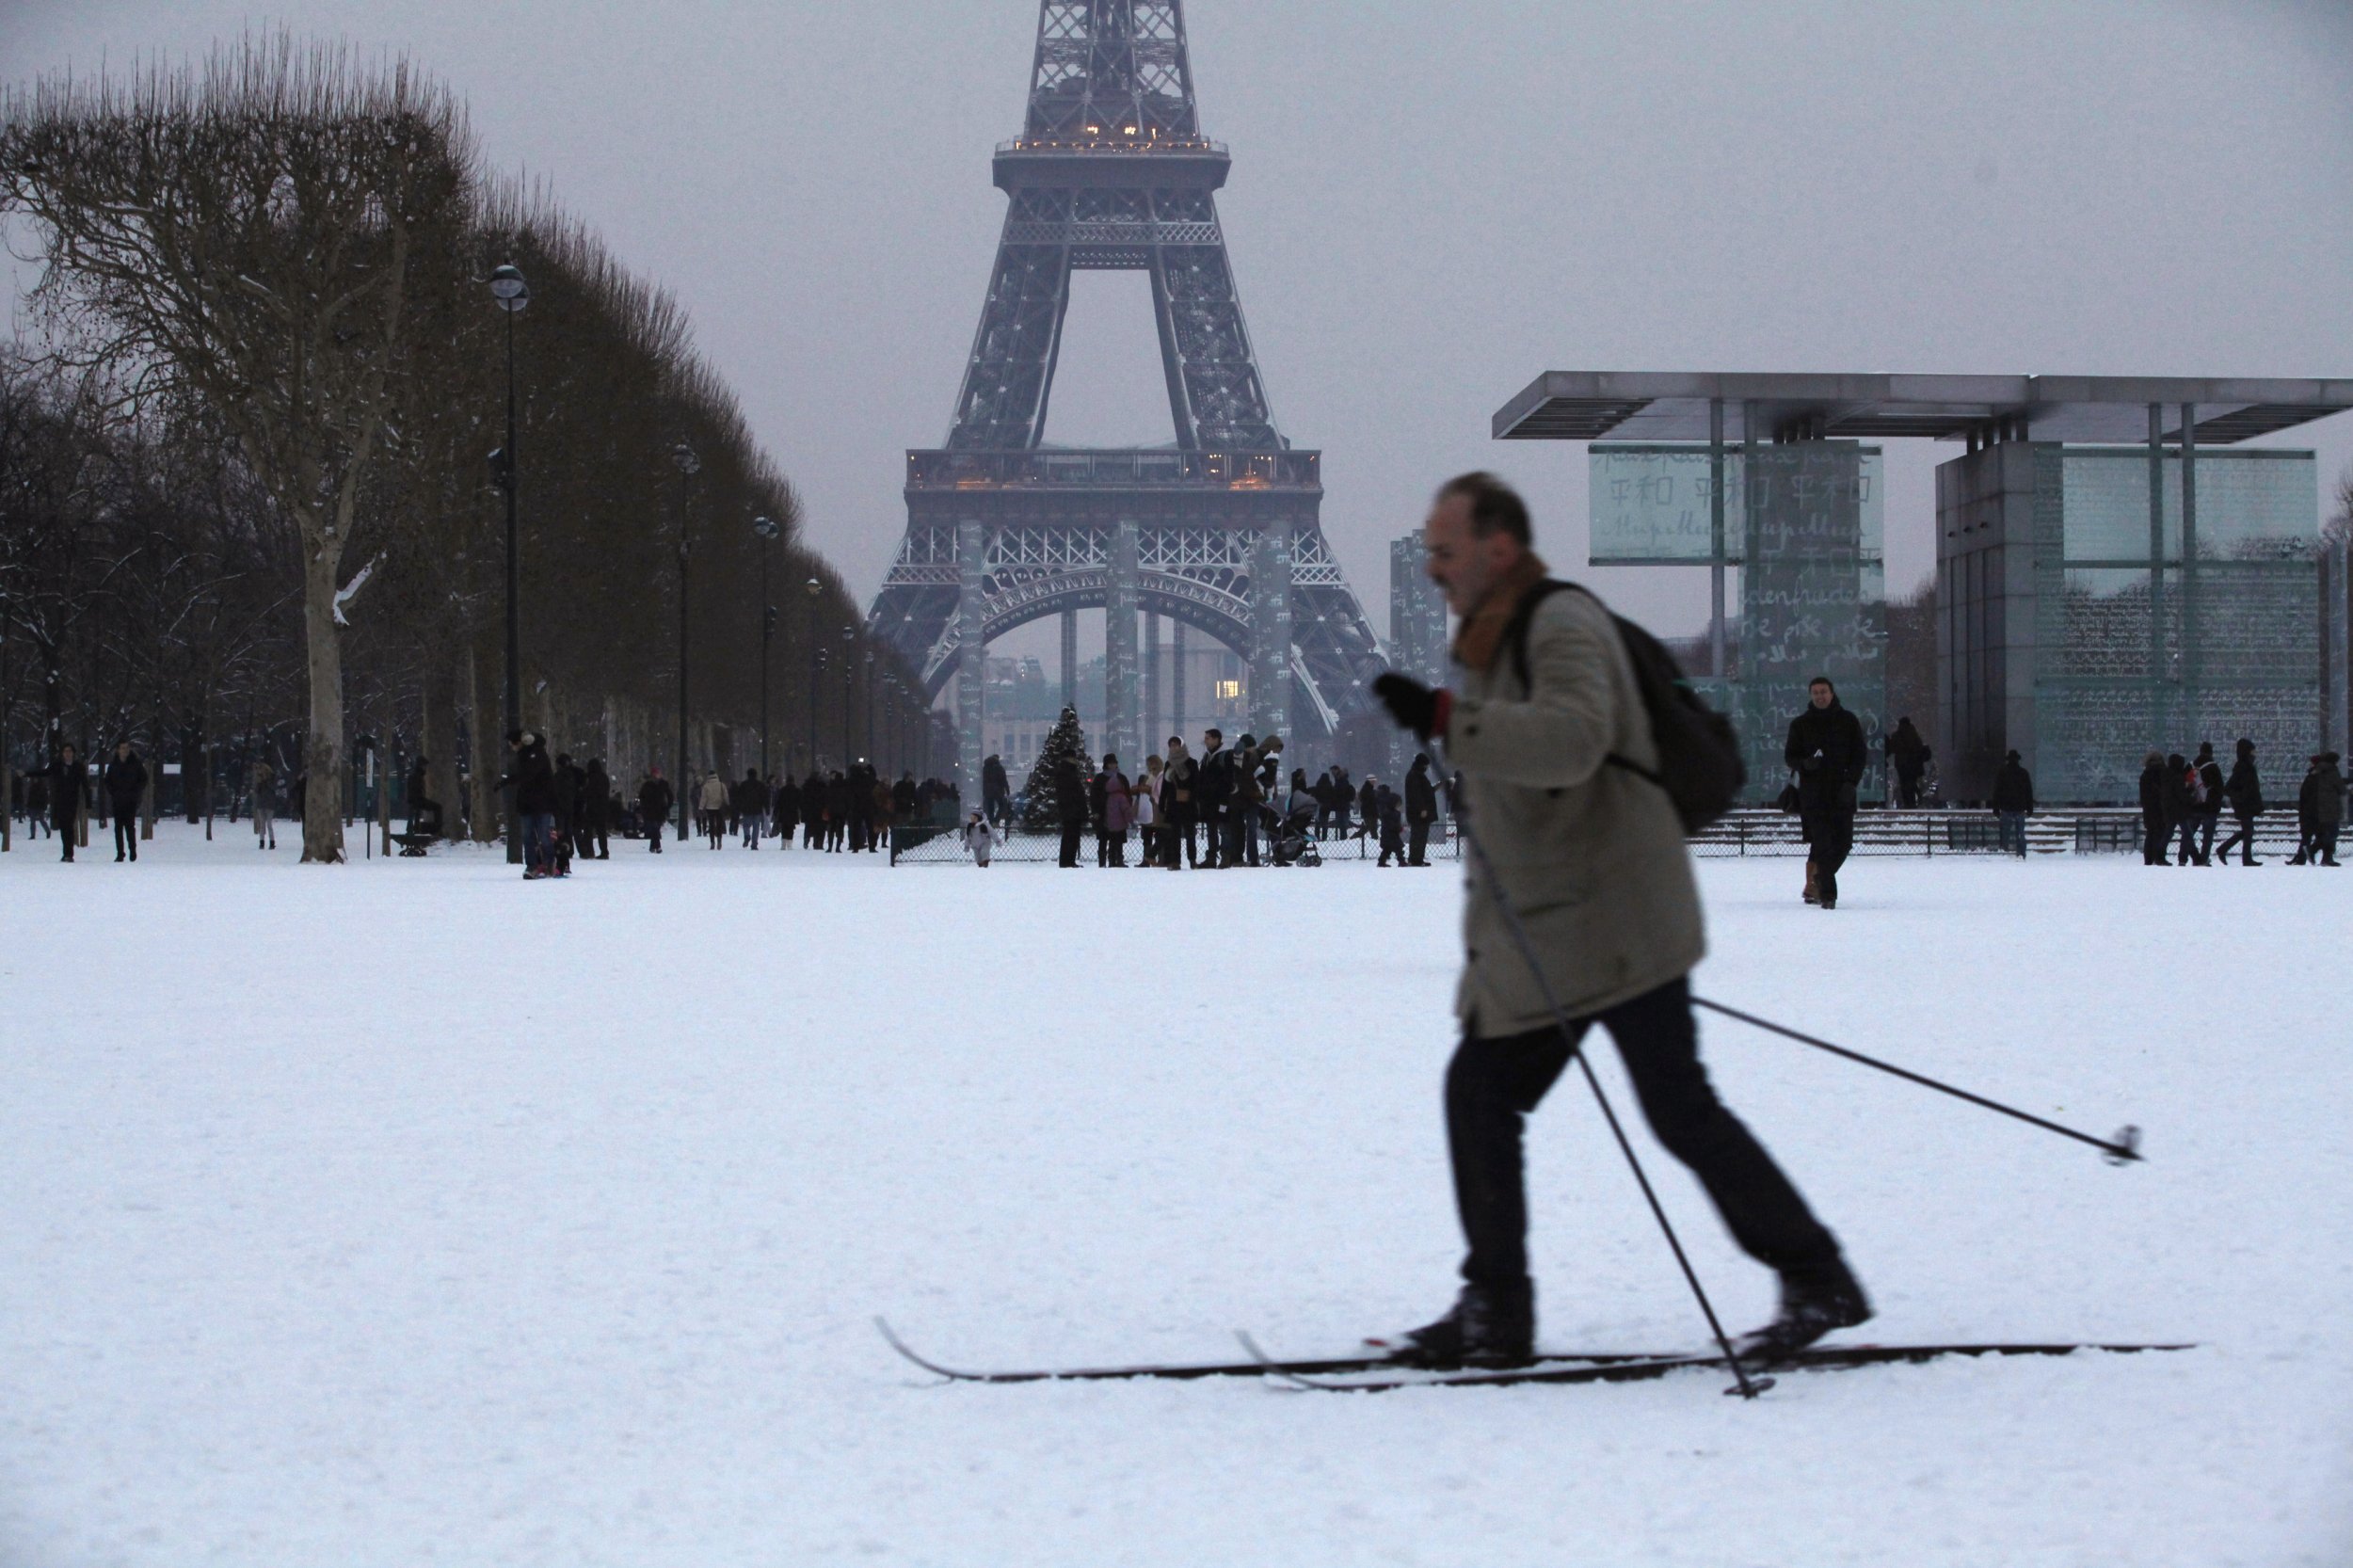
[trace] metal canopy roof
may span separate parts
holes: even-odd
[[[2165,440],[2179,440],[2182,404],[2193,405],[2195,439],[2201,443],[2228,444],[2353,409],[2353,378],[2316,379],[1786,374],[1546,372],[1494,414],[1493,436],[1499,440],[1705,441],[1710,436],[1710,401],[1722,399],[1726,441],[1745,440],[1749,406],[1754,408],[1757,438],[1874,439],[1913,437],[1956,440],[2023,425],[2028,440],[2092,443],[2145,443],[2149,435],[2149,405],[2161,405]]]

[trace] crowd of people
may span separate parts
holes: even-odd
[[[1220,728],[1206,728],[1197,754],[1175,735],[1129,775],[1115,753],[1104,753],[1098,764],[1076,755],[1064,758],[1049,771],[1050,802],[1033,803],[1014,794],[1000,757],[984,760],[982,801],[962,827],[963,840],[979,865],[1034,803],[1060,831],[1059,866],[1077,868],[1085,836],[1092,830],[1097,867],[1127,867],[1132,834],[1136,868],[1176,870],[1289,865],[1311,857],[1316,843],[1355,836],[1378,841],[1380,866],[1427,866],[1427,844],[1451,786],[1435,776],[1428,753],[1417,755],[1399,790],[1369,775],[1356,784],[1339,765],[1325,769],[1311,783],[1303,768],[1284,769],[1284,740],[1243,734],[1229,747]]]
[[[691,781],[686,797],[693,833],[713,852],[732,841],[754,851],[772,837],[780,848],[792,846],[796,831],[807,848],[840,853],[879,852],[894,824],[954,824],[958,803],[955,786],[939,778],[916,779],[911,771],[891,782],[862,759],[844,770],[813,770],[801,781],[785,773],[765,780],[755,767],[734,781],[716,770]],[[568,754],[549,755],[544,738],[527,729],[508,735],[509,765],[500,786],[512,788],[524,845],[527,879],[568,876],[575,859],[609,859],[612,838],[643,839],[657,855],[680,800],[659,764],[649,766],[631,800],[616,791],[600,758],[580,765]],[[412,773],[408,794],[414,833],[440,822],[440,807],[425,794],[426,760],[420,758]],[[677,831],[682,840],[689,828],[680,821]]]
[[[2261,865],[2254,856],[2255,823],[2265,806],[2253,741],[2237,740],[2232,767],[2226,776],[2210,742],[2201,744],[2194,758],[2149,752],[2138,784],[2145,865],[2164,865],[2178,845],[2177,865],[2228,864],[2231,850],[2240,849],[2242,866]],[[2336,847],[2345,809],[2345,783],[2337,751],[2312,753],[2297,792],[2298,848],[2287,864],[2337,866]],[[2215,840],[2224,808],[2231,810],[2235,829],[2217,849]]]

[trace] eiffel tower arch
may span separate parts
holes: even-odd
[[[907,530],[868,621],[920,672],[930,697],[954,681],[960,774],[969,800],[979,791],[984,646],[1029,620],[1096,606],[1107,612],[1107,747],[1132,763],[1160,739],[1141,734],[1138,613],[1164,616],[1207,634],[1247,661],[1253,729],[1294,739],[1328,735],[1365,706],[1382,652],[1320,529],[1321,453],[1295,448],[1277,432],[1244,324],[1213,199],[1230,167],[1226,149],[1200,135],[1180,0],[1043,0],[1024,133],[997,150],[993,180],[1010,200],[990,283],[945,446],[906,453]],[[1073,269],[1147,272],[1176,441],[1162,448],[1074,449],[1041,446]]]

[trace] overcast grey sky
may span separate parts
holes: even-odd
[[[1390,0],[1387,4],[1194,0],[1187,11],[1203,119],[1236,159],[1221,207],[1249,323],[1284,433],[1325,452],[1325,526],[1377,627],[1386,631],[1386,540],[1415,525],[1433,482],[1464,467],[1494,466],[1527,488],[1556,566],[1583,564],[1583,448],[1490,441],[1491,412],[1545,368],[2353,376],[2353,4],[2079,1],[1598,5],[1555,0]],[[812,538],[870,598],[903,529],[901,450],[943,440],[1003,211],[988,157],[1020,124],[1037,8],[1021,0],[888,2],[288,0],[265,11],[218,0],[0,0],[0,59],[8,77],[187,55],[266,21],[404,52],[465,95],[489,161],[539,175],[630,264],[677,293],[759,433],[805,494]],[[1141,277],[1082,274],[1075,296],[1048,438],[1083,443],[1170,439]],[[1931,467],[1957,449],[1890,443],[1888,584],[1906,587],[1933,568]],[[1673,632],[1704,619],[1704,573],[1600,573],[1619,604]],[[2281,443],[2318,446],[2326,485],[2353,458],[2353,418],[2340,417]]]

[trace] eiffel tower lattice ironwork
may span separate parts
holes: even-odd
[[[1230,167],[1226,150],[1200,134],[1180,0],[1043,0],[1026,124],[1021,137],[998,147],[993,178],[1010,200],[990,284],[945,447],[906,453],[906,536],[870,613],[870,628],[921,671],[929,696],[954,681],[960,774],[970,800],[979,790],[985,643],[1030,620],[1084,607],[1107,611],[1107,745],[1132,765],[1160,737],[1141,734],[1137,615],[1162,616],[1206,633],[1248,661],[1252,726],[1258,733],[1329,734],[1364,707],[1382,652],[1320,529],[1321,453],[1293,448],[1276,430],[1245,328],[1213,200]],[[1135,269],[1148,273],[1176,441],[1164,448],[1068,450],[1041,444],[1073,269]]]

